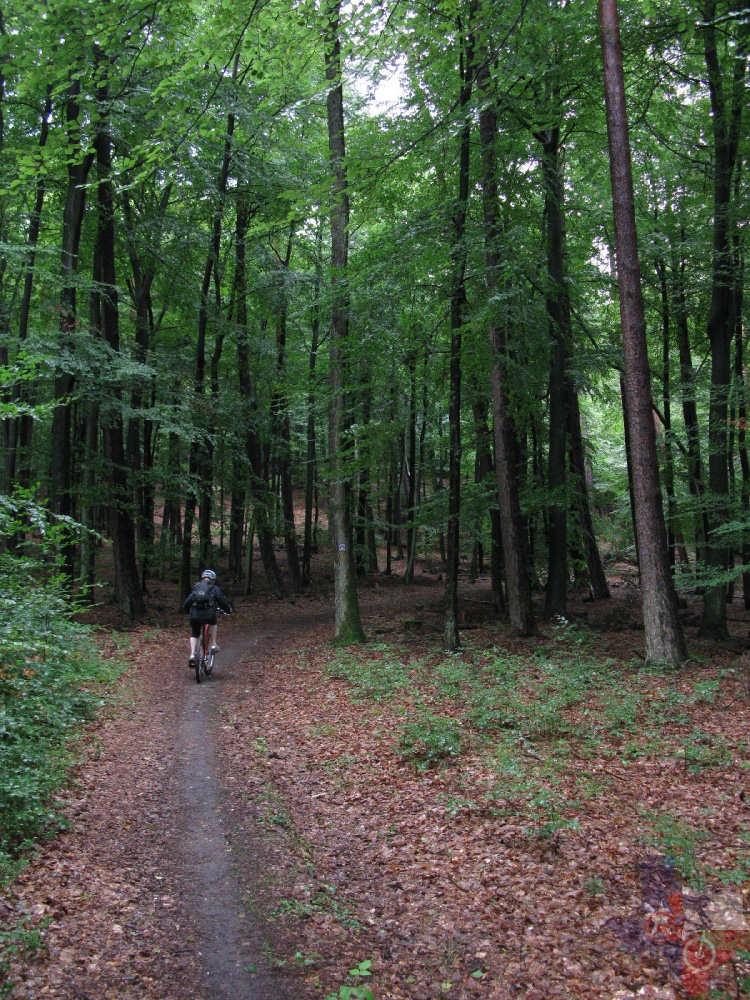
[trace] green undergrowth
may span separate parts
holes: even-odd
[[[329,677],[347,681],[354,702],[386,703],[394,712],[410,718],[398,731],[405,756],[418,760],[429,743],[437,744],[427,755],[428,764],[460,757],[461,750],[501,739],[542,744],[564,738],[581,756],[620,753],[626,760],[662,751],[665,726],[685,731],[682,753],[692,770],[725,762],[732,757],[724,742],[700,733],[692,723],[694,707],[715,703],[720,683],[717,678],[688,680],[645,669],[638,663],[622,663],[595,655],[595,637],[561,619],[552,627],[550,637],[530,654],[516,655],[501,648],[466,649],[459,653],[436,651],[416,657],[404,657],[401,647],[379,643],[331,654],[324,669]]]
[[[453,815],[471,808],[490,809],[494,814],[518,817],[526,832],[556,843],[562,830],[576,828],[587,801],[605,792],[608,780],[599,766],[614,758],[628,766],[637,761],[669,758],[683,761],[687,773],[732,767],[733,755],[746,756],[748,747],[735,747],[723,737],[704,732],[696,719],[720,698],[720,678],[662,672],[644,667],[641,662],[620,662],[597,655],[595,635],[560,618],[533,651],[520,655],[501,648],[467,648],[456,654],[435,650],[415,656],[405,655],[402,647],[380,643],[332,654],[325,668],[328,676],[349,682],[351,698],[359,704],[372,703],[374,712],[385,709],[400,722],[392,728],[394,749],[419,770],[458,764],[468,754],[481,756],[497,778],[481,802],[452,803],[447,810]]]
[[[76,745],[83,725],[94,718],[103,701],[105,688],[115,678],[118,668],[101,660],[89,631],[75,623],[58,584],[39,580],[35,563],[0,559],[0,809],[0,885],[14,877],[22,860],[35,843],[60,829],[64,822],[55,807],[55,794],[61,789],[76,755]]]
[[[47,918],[40,923],[35,923],[25,916],[19,919],[13,926],[0,926],[0,996],[7,995],[13,987],[7,977],[12,962],[16,960],[28,960],[34,957],[44,946],[44,931],[51,918]]]

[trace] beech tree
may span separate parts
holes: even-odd
[[[495,461],[508,610],[512,629],[520,635],[530,635],[534,628],[530,586],[527,534],[521,510],[518,479],[519,449],[516,431],[511,414],[506,383],[508,377],[507,358],[507,342],[503,317],[492,317],[487,334],[493,351],[492,372],[493,425]],[[497,116],[494,103],[490,98],[480,111],[480,132],[483,168],[482,190],[485,233],[486,286],[492,298],[503,278],[500,272],[500,241],[501,229],[498,184],[498,169],[495,148],[497,137]],[[482,93],[491,98],[489,64],[489,47],[485,45],[478,80]]]
[[[707,322],[708,337],[711,349],[711,400],[709,416],[709,486],[712,501],[706,552],[706,569],[720,574],[729,567],[730,553],[720,533],[722,526],[729,518],[729,495],[730,463],[728,456],[729,401],[732,367],[732,347],[734,339],[738,297],[735,221],[732,214],[735,172],[739,168],[738,155],[747,95],[745,84],[750,37],[749,18],[737,16],[744,7],[728,4],[722,20],[723,42],[720,47],[717,37],[718,4],[710,0],[704,6],[702,31],[712,113],[713,147],[713,245],[710,307]],[[728,637],[726,622],[727,580],[712,581],[705,592],[701,632],[707,637],[723,639]],[[732,37],[731,23],[736,22],[736,37]]]
[[[349,202],[347,178],[343,89],[341,70],[340,11],[338,0],[334,0],[327,9],[325,68],[328,86],[327,114],[331,180],[331,203],[330,207],[332,306],[331,310],[329,443],[331,458],[331,537],[334,561],[336,638],[341,642],[358,642],[364,639],[357,596],[351,521],[351,488],[346,469],[344,452],[348,419],[346,395],[347,345],[349,321],[346,285],[349,235]]]

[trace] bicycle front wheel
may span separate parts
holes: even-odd
[[[204,623],[201,640],[204,676],[209,676],[213,668],[213,654],[211,650],[210,635],[210,626]]]

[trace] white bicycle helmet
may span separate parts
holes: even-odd
[[[210,569],[206,569],[202,572],[201,577],[202,579],[206,579],[210,581],[216,581],[216,573]]]

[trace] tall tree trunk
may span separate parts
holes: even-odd
[[[265,476],[262,449],[256,429],[257,403],[254,395],[250,367],[247,303],[246,250],[246,236],[250,218],[246,193],[241,189],[238,193],[235,241],[235,293],[237,324],[237,366],[240,394],[243,403],[245,448],[250,469],[249,488],[252,505],[252,522],[257,533],[259,550],[270,591],[275,598],[286,597],[286,592],[274,551],[273,536],[269,521],[269,499]],[[247,573],[252,574],[251,557],[253,548],[249,548]],[[249,536],[252,541],[253,530],[249,529]]]
[[[606,600],[611,596],[596,539],[587,484],[586,465],[581,424],[581,417],[577,391],[569,376],[566,380],[568,402],[567,411],[571,458],[571,468],[576,496],[576,501],[583,539],[584,552],[591,595],[594,600]]]
[[[496,479],[492,451],[492,435],[489,425],[486,400],[474,386],[474,401],[472,405],[474,419],[476,442],[476,482],[484,485],[492,478],[496,485]],[[493,605],[497,613],[501,613],[506,609],[502,586],[502,527],[499,509],[493,504],[490,509],[491,539],[491,550],[490,569],[493,601]]]
[[[63,216],[61,270],[60,315],[60,355],[74,352],[77,314],[76,277],[86,194],[85,184],[94,158],[92,153],[82,155],[80,147],[80,80],[70,83],[65,106],[68,132],[67,153],[68,182]],[[71,397],[75,380],[73,373],[63,368],[62,363],[54,382],[55,404],[52,421],[50,483],[52,507],[59,514],[70,517],[73,512],[72,487],[72,406]],[[71,579],[74,573],[75,546],[70,542],[63,546],[63,557],[64,570]]]
[[[404,432],[398,436],[395,474],[393,480],[393,503],[392,507],[393,523],[393,538],[396,548],[396,559],[400,561],[404,559],[404,552],[402,538],[402,498],[404,490],[406,465],[406,438]]]
[[[708,532],[708,522],[704,499],[704,488],[696,394],[696,380],[693,368],[684,281],[684,259],[673,264],[674,300],[675,321],[680,361],[680,385],[683,419],[687,441],[687,465],[689,489],[698,509],[695,518],[695,538],[696,564],[704,560],[705,542]]]
[[[668,559],[666,530],[663,513],[652,411],[652,399],[645,331],[645,320],[641,288],[622,57],[616,0],[598,0],[603,60],[618,282],[624,356],[624,386],[632,454],[636,528],[639,541],[640,571],[647,661],[678,667],[686,661],[687,649],[677,612],[677,602]]]
[[[316,388],[315,384],[317,359],[320,335],[320,296],[322,288],[321,263],[322,247],[322,226],[318,225],[316,236],[316,257],[311,329],[311,340],[309,360],[307,407],[306,461],[305,474],[305,511],[302,568],[302,588],[309,588],[311,581],[311,564],[313,552],[313,511],[316,476],[316,433],[315,408]]]
[[[315,280],[315,291],[313,301],[313,309],[307,396],[307,455],[305,465],[305,530],[302,548],[302,587],[310,587],[313,550],[313,505],[315,498],[315,479],[316,459],[315,436],[315,369],[318,358],[318,345],[320,338],[320,309],[319,302],[321,286],[320,269],[317,263],[320,257],[322,231],[318,228]]]
[[[230,505],[229,545],[229,569],[232,579],[238,583],[242,578],[243,542],[244,538],[246,495],[244,487],[244,483],[247,473],[246,464],[239,455],[235,455],[232,468],[232,491]]]
[[[11,306],[7,296],[5,280],[8,268],[8,257],[5,249],[8,245],[6,202],[0,203],[0,286],[0,367],[7,368],[9,363],[10,323]],[[9,492],[15,479],[17,426],[17,419],[11,414],[0,419],[2,452],[0,470],[0,491]],[[0,60],[0,158],[3,154],[5,141],[5,79],[4,64],[10,59],[4,46],[6,53]],[[10,387],[2,387],[0,391],[0,403],[7,405],[14,394]],[[5,43],[7,38],[2,9],[0,12],[0,35]],[[7,539],[0,536],[0,549],[4,546]]]
[[[506,599],[512,632],[522,636],[530,635],[534,629],[530,587],[529,540],[520,505],[518,477],[518,444],[507,395],[507,349],[503,317],[494,317],[487,330],[492,354],[493,433],[502,545],[506,585]],[[490,299],[496,291],[500,272],[500,252],[499,241],[501,232],[495,147],[497,132],[497,118],[494,103],[485,99],[480,115],[480,135],[483,164],[482,182],[485,244],[485,280]],[[483,93],[488,97],[489,75],[486,52],[477,78]]]
[[[135,416],[130,419],[127,432],[127,464],[136,478],[139,506],[139,531],[142,583],[144,591],[154,555],[155,528],[154,519],[155,497],[151,473],[153,465],[153,421],[145,417],[141,420],[138,415],[143,407],[153,409],[155,402],[155,385],[149,386],[147,402],[139,379],[131,395],[131,407]],[[147,364],[153,339],[153,319],[151,290],[156,273],[155,263],[159,257],[162,229],[173,185],[168,184],[161,194],[156,213],[156,234],[151,253],[143,260],[140,252],[130,194],[127,187],[122,195],[128,251],[132,274],[130,289],[135,315],[135,358],[142,366]]]
[[[325,74],[328,85],[327,112],[331,190],[331,305],[329,442],[331,469],[330,499],[334,570],[336,641],[344,643],[364,642],[356,584],[350,504],[351,486],[343,450],[348,421],[345,396],[349,307],[346,285],[348,254],[349,205],[345,153],[345,131],[339,30],[340,0],[334,0],[327,5],[327,25],[325,45]]]
[[[677,558],[677,535],[678,515],[675,485],[674,450],[672,440],[671,405],[671,318],[666,266],[663,260],[657,260],[656,270],[660,288],[662,311],[662,388],[664,435],[663,444],[664,470],[664,483],[667,496],[667,512],[668,548],[670,565],[675,569]]]
[[[184,597],[190,592],[193,573],[192,566],[192,535],[197,503],[197,491],[195,485],[199,472],[197,464],[197,451],[193,442],[190,448],[188,464],[188,478],[189,482],[185,497],[183,527],[181,544],[180,595],[178,595],[178,607],[181,607]]]
[[[114,406],[104,430],[104,447],[110,475],[110,520],[113,542],[116,593],[120,611],[130,619],[142,616],[145,609],[136,559],[135,526],[132,513],[132,496],[129,487],[124,447],[124,433],[121,389],[113,387]],[[96,254],[98,260],[102,334],[114,355],[120,351],[118,298],[115,268],[115,219],[113,189],[111,178],[111,142],[107,112],[109,99],[106,76],[98,91],[100,118],[94,143],[96,153],[98,180],[97,188],[99,221]],[[96,62],[100,73],[105,73],[105,54],[96,48]]]
[[[287,567],[293,590],[298,591],[303,587],[296,534],[291,459],[291,439],[289,407],[284,388],[284,379],[286,367],[287,303],[286,283],[290,267],[294,233],[293,224],[289,233],[285,257],[282,262],[281,301],[277,333],[277,388],[273,396],[271,408],[280,483]]]
[[[19,340],[22,345],[27,338],[36,263],[36,256],[46,189],[46,176],[41,172],[36,183],[35,203],[30,218],[27,239],[27,253],[24,280],[24,287],[19,310]],[[16,475],[21,486],[29,487],[31,479],[31,451],[33,432],[33,418],[27,414],[22,414],[19,419],[17,444],[19,457],[16,470]],[[45,148],[49,134],[49,122],[52,112],[51,88],[48,88],[41,120],[39,147],[40,151]],[[21,400],[26,403],[29,398],[29,390],[25,386],[20,389]]]
[[[248,521],[246,544],[246,551],[245,572],[243,590],[243,594],[246,598],[252,593],[253,568],[254,535],[255,531],[253,519]]]
[[[417,365],[416,351],[411,351],[405,360],[406,367],[409,373],[409,418],[407,468],[407,503],[409,520],[407,530],[407,563],[404,575],[404,583],[413,583],[415,567],[417,532],[416,522],[417,474],[416,468],[417,454],[417,381],[416,377]]]
[[[706,568],[709,579],[704,595],[700,634],[704,638],[724,639],[728,637],[726,614],[728,588],[726,582],[717,583],[710,580],[711,573],[722,574],[728,568],[731,551],[719,531],[729,517],[728,437],[728,405],[731,376],[731,349],[733,336],[734,276],[731,208],[732,178],[737,158],[744,105],[747,99],[744,83],[746,74],[747,42],[736,52],[730,95],[725,93],[716,39],[716,2],[709,0],[705,3],[703,31],[705,60],[707,68],[714,138],[714,201],[712,287],[707,331],[711,350],[711,394],[709,410],[709,487],[712,499],[706,553]]]
[[[474,39],[471,28],[475,7],[472,3],[469,12],[469,30],[464,34],[460,21],[458,26],[461,85],[459,104],[465,118],[460,132],[458,190],[458,196],[454,213],[451,258],[451,298],[450,321],[451,325],[449,391],[449,488],[447,528],[446,532],[445,645],[449,651],[460,648],[459,626],[458,587],[460,548],[461,459],[462,448],[461,433],[462,331],[465,320],[466,294],[465,276],[467,256],[466,227],[470,190],[471,121],[468,112],[474,77]]]
[[[202,529],[201,560],[203,567],[212,561],[213,543],[213,531],[212,498],[214,490],[214,478],[216,474],[216,468],[214,448],[212,443],[210,451],[211,460],[210,469],[211,481],[209,486],[203,487],[210,495],[206,506],[209,512],[208,524]],[[214,343],[214,348],[211,359],[211,385],[212,415],[218,410],[220,393],[220,375],[219,368],[224,344],[225,332],[223,324],[217,332]],[[220,528],[219,551],[218,555],[219,561],[223,556],[223,527],[224,523],[223,486],[219,489],[219,522]],[[215,281],[216,315],[220,316],[221,306],[221,299],[220,282],[217,277]],[[211,432],[216,432],[215,423]],[[208,540],[204,547],[204,539]],[[206,515],[202,512],[202,519]],[[227,317],[230,322],[232,317]]]
[[[96,463],[99,453],[99,419],[100,407],[98,402],[94,401],[88,406],[85,443],[84,468],[82,480],[81,522],[85,530],[81,550],[81,580],[84,587],[91,588],[95,582],[95,567],[96,545],[95,539],[96,517]]]
[[[741,255],[741,248],[737,246],[737,304],[735,312],[735,381],[738,398],[737,444],[742,478],[741,493],[741,506],[743,518],[747,519],[750,514],[750,462],[747,445],[747,381],[744,362],[745,344],[744,326],[742,321],[743,281],[744,267]],[[744,571],[742,575],[743,585],[743,600],[745,610],[750,610],[750,571]],[[745,532],[742,547],[742,565],[750,565],[750,539]]]
[[[182,529],[180,499],[183,491],[178,487],[181,482],[180,438],[176,432],[169,432],[166,480],[164,487],[162,525],[160,537],[160,578],[164,579],[167,574],[167,564],[171,568],[175,563],[179,549],[182,543]]]
[[[204,569],[210,557],[211,547],[213,473],[212,426],[201,427],[191,445],[191,477],[188,489],[183,546],[181,589],[183,594],[188,593],[191,583],[192,544],[192,530],[196,500],[199,501],[199,549],[201,565]],[[217,184],[211,243],[205,264],[201,288],[196,347],[195,391],[197,401],[206,400],[206,346],[210,309],[209,295],[213,276],[215,295],[215,309],[220,310],[219,254],[236,115],[231,111],[228,116],[222,159]],[[239,63],[238,55],[234,64],[232,82],[236,82]],[[192,508],[192,515],[188,516],[188,507]]]
[[[570,335],[570,314],[564,270],[565,240],[563,197],[563,180],[559,149],[560,129],[556,126],[539,135],[543,145],[542,163],[545,189],[545,212],[547,223],[548,279],[547,308],[550,330],[549,424],[548,489],[550,498],[548,510],[548,568],[546,592],[546,612],[551,615],[564,615],[567,607],[568,566],[567,509],[567,456],[566,375],[568,346]]]
[[[365,440],[365,445],[368,450],[364,456],[360,450],[357,501],[357,542],[356,563],[359,574],[366,577],[368,573],[378,573],[377,556],[374,531],[374,518],[370,495],[371,478],[370,473],[371,456],[369,441]],[[371,416],[371,404],[372,390],[366,373],[361,378],[361,387],[362,423],[365,428],[369,427]]]

